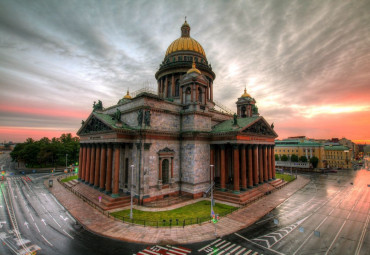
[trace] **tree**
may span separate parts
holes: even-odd
[[[288,161],[288,156],[284,154],[281,156],[281,161]]]
[[[311,165],[312,163],[313,168],[316,168],[318,164],[319,160],[316,156],[313,156],[310,160]]]
[[[297,155],[293,154],[291,156],[291,161],[294,162],[298,162],[299,159]]]
[[[303,162],[307,162],[307,157],[305,156],[301,156],[299,159],[299,161]]]
[[[280,159],[279,160],[279,155],[277,154],[275,154],[275,161],[279,161]]]

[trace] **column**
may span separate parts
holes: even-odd
[[[263,168],[263,156],[262,145],[260,145],[258,146],[258,150],[259,156],[258,154],[259,168],[259,183],[262,184],[263,182],[264,169]]]
[[[169,96],[167,94],[168,88],[167,89],[168,86],[168,82],[167,75],[165,79],[164,93],[163,93],[165,98]]]
[[[275,164],[274,147],[274,146],[272,146],[272,179],[276,179],[276,175]]]
[[[247,149],[248,153],[248,179],[247,177],[248,184],[248,188],[252,188],[253,186],[253,165],[252,150],[252,146],[250,145],[249,144]]]
[[[90,163],[91,153],[91,146],[89,143],[87,146],[86,155],[85,172],[85,183],[87,184],[89,183],[89,179],[90,165],[91,161]]]
[[[95,144],[92,144],[91,154],[90,165],[90,171],[89,182],[90,186],[92,186],[94,182],[94,177],[95,161],[96,148]]]
[[[183,91],[183,90],[181,86],[180,87],[180,93],[179,91],[181,99],[181,104],[183,104],[184,100],[183,96],[184,98]]]
[[[210,167],[210,183],[212,184],[211,176],[212,177],[213,175],[213,180],[215,177],[215,165],[214,158],[215,148],[212,146],[210,146],[210,165],[213,165],[214,166],[212,170],[212,167]],[[213,171],[212,175],[211,173],[211,171]]]
[[[239,149],[238,145],[233,145],[233,162],[234,170],[233,168],[234,175],[234,179],[233,177],[234,182],[233,184],[234,188],[233,189],[233,193],[238,194],[240,193],[239,182],[239,177],[240,179],[239,172]]]
[[[175,85],[174,74],[172,74],[172,78],[171,85],[172,86],[171,91],[172,95],[169,96],[172,97],[175,95]]]
[[[256,145],[254,145],[253,150],[253,176],[254,180],[253,181],[254,186],[258,186],[259,179],[258,175],[259,171],[258,156],[258,146]]]
[[[110,194],[112,190],[112,169],[113,153],[112,144],[108,144],[107,147],[107,168],[106,179],[106,183],[105,188],[106,186],[105,192],[106,194]]]
[[[107,162],[106,159],[107,159],[106,154],[106,144],[102,144],[101,149],[101,159],[100,172],[99,189],[101,191],[103,191],[105,189],[105,185],[106,169]]]
[[[163,159],[160,159],[159,162],[159,167],[158,180],[161,180],[162,182],[162,163]]]
[[[308,160],[308,150],[309,149],[305,148],[305,155]]]
[[[160,81],[160,92],[159,96],[162,97],[163,97],[163,78],[161,78]]]
[[[101,152],[101,148],[100,144],[97,144],[96,147],[95,165],[94,180],[94,188],[99,188],[99,183],[100,167],[100,161],[101,157],[100,152]]]
[[[83,154],[83,148],[81,144],[80,143],[79,156],[79,164],[78,179],[80,182],[82,174],[81,171],[82,160]]]
[[[267,147],[265,144],[263,147],[263,166],[264,172],[263,181],[266,182],[268,181],[268,165],[267,154],[268,150],[267,152]]]
[[[211,81],[210,86],[210,99],[213,103],[213,84]]]
[[[85,173],[86,157],[86,145],[84,144],[80,144],[81,147],[82,145],[82,161],[80,165],[79,166],[79,172],[81,172],[81,181],[84,182],[85,178]]]
[[[310,149],[310,158],[312,158],[312,146]],[[309,162],[309,161],[308,160],[308,162]]]
[[[245,145],[241,145],[241,190],[243,190],[243,191],[247,189],[247,169],[246,154]]]
[[[225,191],[226,190],[225,177],[225,171],[226,173],[225,166],[225,145],[220,145],[220,149],[221,155],[220,159],[221,161],[221,174],[220,181],[221,187],[221,191]]]
[[[268,171],[268,179],[271,180],[272,180],[272,162],[273,150],[271,145],[269,145],[268,148],[268,164],[269,162],[268,166],[269,164]]]
[[[120,146],[118,145],[116,145],[114,151],[114,169],[113,186],[112,197],[119,197],[119,176],[120,158]]]

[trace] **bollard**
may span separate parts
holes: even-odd
[[[176,223],[178,226],[179,220],[179,219],[176,219]]]
[[[183,229],[185,225],[185,218],[183,221]]]
[[[170,221],[170,229],[172,225],[172,219],[168,220]]]

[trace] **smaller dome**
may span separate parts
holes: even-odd
[[[193,59],[192,68],[187,71],[187,75],[188,74],[195,72],[199,74],[201,74],[200,70],[196,68],[196,65],[194,60]]]
[[[244,93],[241,97],[243,98],[248,97],[252,98],[251,97],[247,92],[245,87],[244,92]]]
[[[129,94],[129,90],[127,90],[127,94],[122,98],[127,99],[132,99],[132,98]]]

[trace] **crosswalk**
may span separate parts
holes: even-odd
[[[219,239],[217,239],[211,243],[206,246],[205,246],[198,250],[198,252],[206,253],[207,255],[211,255],[215,254],[219,255],[223,254],[226,255],[232,255],[230,254],[237,255],[258,255],[259,253],[257,252],[234,243],[225,240]],[[259,254],[262,255],[264,254]]]
[[[156,246],[149,247],[135,254],[138,255],[186,255],[191,253],[191,250],[183,247],[179,247],[168,245],[164,246],[158,245],[154,245]]]

